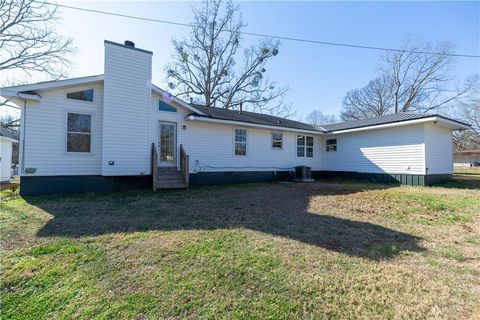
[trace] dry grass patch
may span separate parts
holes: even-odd
[[[358,319],[391,318],[423,319],[427,318],[468,319],[480,298],[480,190],[460,181],[434,188],[416,188],[353,182],[325,181],[309,184],[261,184],[200,188],[181,191],[92,194],[62,197],[10,198],[0,203],[0,238],[2,242],[2,317],[6,319],[91,318],[153,318],[311,318]]]
[[[476,175],[480,175],[480,167],[468,167],[462,168],[458,167],[454,169],[454,173],[457,174],[467,174]]]

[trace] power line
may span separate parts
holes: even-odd
[[[406,50],[392,48],[372,46],[343,43],[331,42],[316,40],[274,35],[249,32],[240,32],[240,34],[245,35],[270,38],[274,39],[299,42],[316,44],[334,46],[362,49],[397,52],[401,52],[421,54],[426,54],[458,57],[471,58],[480,58],[480,55],[463,54],[453,53],[443,53],[426,51]],[[104,11],[73,6],[33,0],[33,2],[64,8],[81,11],[94,13],[113,16],[144,21],[160,23],[179,26],[190,27],[190,24],[172,21],[149,18],[123,14]]]

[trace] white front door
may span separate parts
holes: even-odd
[[[172,167],[176,166],[176,123],[170,122],[159,122],[159,154],[158,158],[159,162],[159,166],[166,167]]]

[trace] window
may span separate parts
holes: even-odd
[[[313,141],[314,141],[312,136],[307,136],[306,139],[306,157],[311,158],[313,158]]]
[[[305,157],[305,136],[301,135],[297,135],[297,157]]]
[[[72,113],[67,113],[67,152],[80,152],[87,153],[91,151],[91,115]]]
[[[173,112],[177,112],[177,109],[162,101],[159,101],[159,110],[162,111]]]
[[[327,139],[326,142],[326,152],[333,152],[337,151],[337,139]]]
[[[304,157],[313,158],[313,152],[314,140],[312,136],[297,135],[297,157]]]
[[[79,100],[84,101],[93,102],[94,89],[89,89],[87,90],[80,91],[74,92],[70,92],[66,94],[67,99]]]
[[[280,151],[283,147],[283,133],[274,133],[276,132],[272,133],[272,148],[275,149],[280,149]]]
[[[246,156],[247,152],[247,131],[244,129],[235,129],[235,155],[238,156]]]

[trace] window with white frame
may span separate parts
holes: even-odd
[[[92,133],[91,129],[92,123],[91,115],[86,114],[72,113],[68,113],[67,116],[66,147],[67,152],[76,153],[87,153],[91,152],[91,137]]]
[[[327,139],[326,142],[326,152],[333,152],[337,151],[337,139]]]
[[[246,156],[247,154],[247,130],[245,129],[235,129],[234,136],[235,144],[234,142],[235,156]]]
[[[93,102],[94,96],[94,90],[92,89],[88,89],[86,90],[78,91],[74,92],[70,92],[66,94],[66,97],[67,99],[84,101],[91,102]]]
[[[281,150],[283,147],[283,133],[272,132],[272,148],[274,149]]]
[[[313,156],[314,141],[313,136],[297,135],[297,157],[305,157],[312,158]]]
[[[306,157],[309,158],[313,158],[313,149],[314,141],[312,136],[306,136]]]

